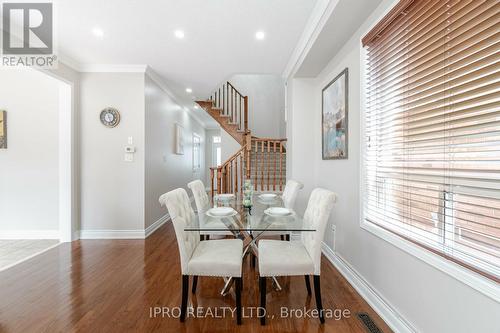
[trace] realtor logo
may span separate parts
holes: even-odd
[[[53,68],[57,57],[53,55],[54,51],[53,7],[53,3],[2,3],[2,66],[34,66],[48,68]]]

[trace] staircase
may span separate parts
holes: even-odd
[[[211,195],[223,193],[241,193],[244,181],[251,178],[255,191],[282,191],[286,180],[286,139],[260,138],[252,136],[251,131],[248,127],[248,96],[244,96],[228,81],[220,87],[205,101],[196,101],[200,106],[219,123],[222,128],[240,144],[241,148],[219,167],[211,168]]]
[[[245,144],[244,140],[245,136],[248,132],[248,97],[241,94],[228,82],[227,82],[210,96],[209,101],[197,101],[197,103],[217,121],[223,129],[242,145]]]

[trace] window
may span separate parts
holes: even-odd
[[[219,146],[217,147],[216,148],[216,166],[221,166],[222,162],[221,157],[221,147]]]
[[[222,159],[221,152],[221,137],[219,136],[214,136],[213,138],[212,151],[212,165],[215,166],[220,166],[222,163],[221,157]]]
[[[198,134],[193,134],[193,171],[195,172],[201,169],[201,138]]]
[[[400,2],[363,40],[367,56],[366,61],[367,77],[365,131],[364,216],[367,223],[373,223],[498,282],[500,277],[500,32],[500,2],[496,0],[477,1],[453,0],[448,1],[406,0]]]

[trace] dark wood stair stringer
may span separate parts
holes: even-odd
[[[224,130],[229,134],[241,145],[245,145],[245,137],[246,131],[240,130],[238,124],[232,123],[229,120],[230,116],[222,114],[222,109],[215,107],[213,101],[197,101],[196,103],[208,113],[213,119],[217,121]]]

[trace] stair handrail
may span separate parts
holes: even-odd
[[[217,183],[217,194],[226,193],[240,192],[243,184],[243,180],[246,179],[246,172],[244,177],[243,168],[244,161],[247,157],[248,152],[246,144],[227,159],[224,163],[219,166],[210,168],[211,176],[211,196],[214,197],[214,179]],[[240,170],[238,175],[238,156],[239,158],[239,166]]]
[[[214,106],[222,110],[222,114],[229,117],[231,122],[238,125],[238,130],[242,130],[245,134],[249,132],[248,125],[248,97],[239,92],[229,81],[227,81],[212,93],[209,100],[213,102]]]

